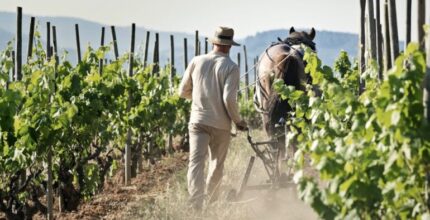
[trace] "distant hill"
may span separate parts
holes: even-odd
[[[81,50],[85,51],[85,48],[89,45],[96,47],[100,46],[101,30],[102,26],[105,26],[105,45],[112,41],[110,26],[99,23],[77,18],[65,17],[37,17],[38,29],[43,40],[45,40],[46,30],[46,22],[50,21],[51,25],[55,25],[57,29],[58,44],[61,51],[67,50],[70,58],[72,62],[76,62],[77,58],[76,51],[76,42],[74,25],[79,23],[81,43]],[[346,51],[354,57],[357,53],[358,36],[354,34],[317,30],[316,39],[317,51],[324,64],[331,65],[342,49]],[[179,74],[183,74],[184,66],[183,62],[184,58],[184,38],[188,38],[188,61],[194,56],[194,34],[175,32],[166,32],[158,31],[160,38],[160,60],[161,64],[165,64],[169,58],[170,54],[170,34],[174,35],[175,39],[175,61]],[[253,59],[257,56],[272,42],[276,41],[277,37],[285,38],[288,34],[288,30],[283,29],[260,32],[254,35],[246,37],[242,39],[238,39],[239,42],[247,46],[248,58],[249,65],[251,68]],[[15,34],[16,22],[16,14],[8,12],[0,12],[0,49],[4,49],[8,41],[12,40]],[[149,60],[152,60],[154,39],[156,30],[149,30],[144,27],[136,27],[136,51],[143,53],[146,35],[146,30],[151,32],[149,44]],[[119,48],[119,52],[122,53],[129,51],[131,30],[130,26],[128,27],[116,27]],[[26,55],[27,50],[30,16],[25,15],[23,19],[23,55]],[[232,60],[236,60],[238,52],[243,52],[242,47],[235,47],[231,53]],[[201,36],[201,51],[204,52],[204,36]],[[112,59],[113,51],[108,55],[108,59]]]
[[[357,53],[358,37],[356,34],[343,33],[339,32],[325,31],[317,31],[315,39],[318,54],[324,64],[328,65],[332,65],[334,61],[339,54],[340,50],[345,50],[350,55],[355,57]],[[253,36],[249,36],[241,41],[247,46],[248,54],[256,56],[260,54],[269,45],[273,42],[276,42],[279,36],[282,40],[288,36],[289,30],[285,29],[280,29],[276,30],[272,30],[263,32],[260,32]]]
[[[79,24],[80,39],[81,45],[81,50],[84,51],[87,46],[96,47],[100,46],[101,36],[101,28],[105,26],[105,46],[112,42],[112,36],[110,26],[90,21],[77,18],[63,17],[37,17],[36,20],[42,40],[46,40],[46,22],[51,22],[51,26],[55,24],[57,31],[58,43],[60,51],[67,50],[72,63],[77,61],[76,48],[75,24]],[[175,56],[178,66],[183,63],[183,37],[189,38],[188,47],[188,54],[190,58],[194,53],[194,39],[193,35],[182,33],[159,32],[160,38],[160,59],[162,63],[165,63],[170,55],[170,34],[174,34],[176,43],[175,48],[176,55]],[[15,13],[4,12],[0,12],[0,49],[4,49],[8,41],[11,41],[14,36],[16,23],[16,17]],[[149,60],[152,60],[153,48],[155,37],[155,31],[147,29],[143,27],[136,27],[136,52],[140,49],[143,55],[144,44],[145,46],[146,31],[151,31],[149,43]],[[119,53],[123,53],[130,50],[131,24],[130,27],[116,27],[116,31]],[[30,16],[24,14],[23,21],[23,52],[25,56],[27,50]],[[113,52],[107,56],[113,57]]]
[[[13,38],[14,37],[12,33],[8,31],[4,30],[0,28],[0,41],[1,49],[3,49],[6,45],[7,41]]]

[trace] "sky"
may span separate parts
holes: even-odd
[[[0,0],[0,11],[16,11],[16,6],[22,6],[24,13],[39,16],[59,16],[76,17],[98,22],[108,25],[127,26],[134,22],[139,26],[162,31],[177,31],[191,33],[198,29],[202,35],[212,36],[216,26],[228,26],[233,27],[237,38],[242,38],[265,30],[295,27],[306,28],[314,27],[318,30],[325,30],[358,33],[359,29],[359,0],[261,0],[257,1],[249,0],[115,0]],[[397,2],[399,30],[399,39],[405,39],[405,16],[406,12],[405,0],[401,0]],[[416,18],[412,17],[413,35],[415,38],[416,26]],[[413,12],[417,11],[413,0]],[[430,9],[430,2],[427,0],[427,9]]]

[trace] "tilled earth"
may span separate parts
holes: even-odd
[[[99,193],[87,201],[81,203],[78,209],[74,212],[60,213],[55,209],[55,219],[146,219],[147,216],[139,212],[143,212],[152,208],[147,204],[156,204],[163,194],[169,195],[166,190],[171,181],[178,181],[173,177],[177,177],[186,169],[188,158],[188,153],[174,153],[176,154],[160,159],[150,166],[149,164],[133,179],[130,186],[123,186],[123,172],[121,168],[113,177],[108,179],[104,186],[103,191]],[[238,219],[248,219],[252,220],[257,219],[275,220],[282,219],[317,219],[317,217],[310,207],[297,198],[296,186],[294,185],[284,189],[280,190],[273,194],[266,191],[250,191],[246,192],[242,200],[243,204],[241,208],[247,212]],[[240,182],[247,160],[252,153],[247,148],[242,136],[235,139],[228,158],[226,162],[225,185],[235,185]],[[255,166],[250,179],[250,184],[258,184],[265,180],[267,177],[264,171],[261,161],[257,159]],[[220,219],[234,217],[225,212],[224,214],[219,216],[215,215],[208,218],[194,215],[184,215],[181,219],[187,219],[184,216],[193,217],[199,219]],[[305,171],[308,175],[317,176],[314,170],[310,169]],[[166,205],[179,205],[183,209],[187,209],[185,205],[176,203]],[[34,219],[45,219],[44,215],[37,215]],[[165,216],[166,219],[176,219],[175,217],[169,216]],[[237,205],[229,204],[234,210]]]
[[[112,178],[108,180],[105,184],[103,191],[99,193],[88,201],[82,203],[79,207],[77,211],[59,214],[58,210],[54,210],[56,220],[57,219],[120,219],[127,205],[128,204],[145,198],[149,198],[158,194],[163,193],[169,180],[177,171],[182,170],[186,167],[188,156],[184,153],[176,153],[169,157],[165,157],[158,161],[156,161],[154,165],[150,165],[144,168],[142,172],[133,178],[130,186],[123,186],[123,181],[121,177],[123,173],[119,172]],[[34,219],[45,219],[45,216],[37,215]]]

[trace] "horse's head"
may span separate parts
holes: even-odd
[[[285,43],[291,46],[292,47],[296,48],[296,52],[297,50],[303,58],[304,52],[305,54],[304,49],[301,44],[305,45],[310,48],[314,51],[316,52],[316,45],[313,41],[316,35],[316,32],[313,26],[309,32],[303,31],[296,31],[294,27],[291,27],[289,32],[289,36],[283,40],[281,40],[278,36],[278,40],[283,43]],[[305,76],[306,78],[305,82],[310,83],[312,80],[310,74],[306,74]],[[306,62],[302,60],[304,66],[306,66]]]
[[[313,27],[309,32],[301,31],[297,31],[293,28],[295,27],[291,27],[289,32],[289,36],[283,40],[277,39],[279,40],[290,45],[299,45],[303,44],[309,47],[313,50],[315,51],[316,49],[315,44],[313,41],[315,37],[316,33],[315,29]]]

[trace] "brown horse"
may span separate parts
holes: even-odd
[[[289,113],[292,109],[287,100],[282,100],[272,87],[272,83],[277,79],[283,79],[286,85],[295,86],[296,89],[304,89],[303,85],[309,81],[309,77],[305,73],[304,69],[305,65],[303,60],[304,50],[304,45],[309,47],[315,51],[315,44],[313,40],[315,37],[315,29],[313,28],[308,32],[296,32],[293,26],[291,27],[289,35],[286,39],[282,40],[278,37],[278,42],[271,45],[260,55],[260,59],[257,67],[258,77],[256,83],[256,88],[254,98],[255,107],[262,115],[264,129],[269,137],[277,136],[284,129],[277,129],[275,125],[283,119],[287,118]],[[280,150],[280,157],[283,157],[285,153],[285,137],[280,136],[278,146]]]

